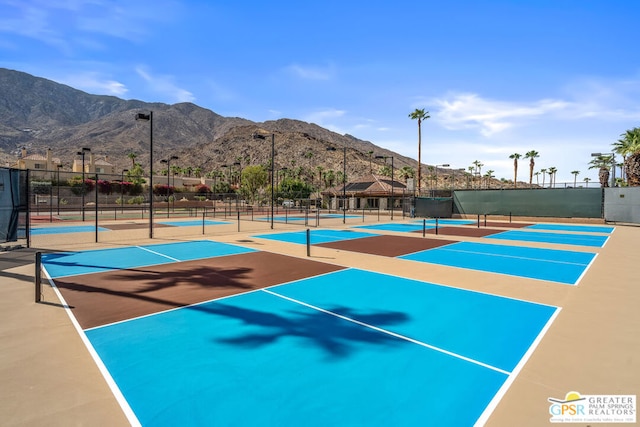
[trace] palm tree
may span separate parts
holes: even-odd
[[[132,160],[132,168],[136,167],[135,166],[135,160],[137,156],[135,153],[132,152],[128,154],[128,158]]]
[[[537,185],[539,186],[539,178],[540,172],[534,172],[536,173],[532,174],[536,176]]]
[[[571,171],[571,174],[575,175],[574,176],[574,187],[575,189],[576,185],[577,176],[580,172],[581,171],[573,170],[575,171]]]
[[[545,168],[544,168],[540,170],[540,174],[541,173],[543,177],[542,186],[543,188],[545,185],[545,181],[547,169]]]
[[[418,158],[417,189],[418,195],[420,194],[421,180],[421,125],[422,121],[430,118],[429,112],[424,109],[417,109],[408,115],[410,119],[418,121]]]
[[[584,181],[586,185],[584,186],[588,187],[588,183],[592,180],[590,178],[586,177],[582,180]]]
[[[526,159],[530,159],[529,166],[529,182],[530,188],[532,185],[532,180],[534,172],[535,163],[534,159],[539,157],[539,153],[534,150],[530,150],[532,151],[527,152],[524,157]]]
[[[622,155],[628,185],[632,186],[636,186],[640,185],[640,128],[637,127],[625,132],[618,141],[619,142],[613,144],[614,148],[614,152]]]
[[[489,188],[490,186],[490,179],[494,177],[493,174],[496,171],[492,170],[488,170],[485,174],[486,182],[486,187]]]
[[[612,159],[612,156],[606,155],[601,155],[591,160],[589,169],[598,169],[599,171],[598,176],[601,187],[609,187],[608,183],[610,174],[610,167]]]
[[[515,153],[511,155],[510,154],[509,158],[514,160],[514,188],[517,188],[517,177],[518,163],[518,159],[522,156],[518,153]]]
[[[550,188],[553,188],[555,185],[555,175],[557,171],[557,168],[555,167],[550,167],[547,172],[549,174],[550,178]]]

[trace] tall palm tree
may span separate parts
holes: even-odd
[[[536,176],[537,185],[539,186],[539,178],[540,172],[538,171],[539,172],[534,172],[536,173],[532,174]]]
[[[555,177],[557,170],[557,168],[555,167],[550,167],[547,172],[549,174],[550,184],[550,188],[553,188],[555,185]]]
[[[430,118],[429,112],[424,109],[417,109],[410,113],[408,118],[418,121],[418,158],[417,185],[417,189],[418,195],[420,194],[421,180],[421,125],[422,121]]]
[[[596,157],[589,162],[590,165],[589,169],[597,169],[599,170],[598,174],[599,180],[602,188],[610,186],[608,184],[610,173],[610,169],[612,157],[605,155],[601,155]]]
[[[534,150],[530,150],[532,151],[527,152],[524,157],[526,159],[530,159],[529,166],[529,182],[530,188],[532,185],[532,180],[534,172],[535,163],[534,159],[539,157],[539,153]]]
[[[636,186],[640,185],[640,128],[636,127],[625,132],[618,141],[619,142],[613,144],[614,148],[614,152],[622,155],[628,185],[632,186]]]
[[[514,163],[514,188],[517,188],[517,177],[518,163],[518,159],[522,156],[518,153],[515,153],[509,156],[510,159],[513,159]]]
[[[586,186],[587,187],[588,187],[588,183],[592,180],[590,178],[586,177],[582,180],[585,182]]]
[[[571,171],[571,174],[575,175],[574,176],[574,188],[576,187],[577,175],[581,172],[577,170],[573,170],[575,171]]]
[[[545,181],[547,169],[545,168],[539,170],[542,175],[543,179],[542,183],[542,187],[546,186],[545,185]]]
[[[486,187],[489,188],[490,186],[490,180],[494,177],[493,173],[496,172],[493,170],[489,170],[485,173],[486,183]]]

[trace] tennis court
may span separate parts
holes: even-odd
[[[542,243],[548,243],[570,245],[596,247],[604,247],[609,237],[609,236],[586,234],[551,232],[523,231],[521,230],[511,230],[488,236],[486,238],[496,239],[522,241]]]
[[[96,228],[94,225],[87,225],[85,226],[64,226],[42,227],[32,227],[30,230],[31,235],[42,235],[59,234],[74,233],[91,232],[95,232]],[[98,231],[100,232],[111,231],[107,228],[98,226]]]
[[[69,309],[131,422],[146,425],[415,425],[437,420],[440,425],[471,425],[486,419],[535,348],[559,311],[556,307],[469,291],[352,268],[348,269],[316,261],[259,251],[240,246],[209,241],[198,241],[47,255],[43,257],[43,265]],[[460,406],[460,393],[464,393],[465,404]]]
[[[529,247],[512,246],[470,242],[457,242],[452,244],[402,256],[402,259],[443,265],[541,280],[545,280],[570,285],[577,285],[582,277],[596,257],[596,253],[570,251]]]

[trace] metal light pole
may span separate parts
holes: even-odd
[[[85,219],[85,213],[84,209],[85,205],[85,193],[86,189],[85,178],[85,153],[91,151],[90,148],[83,147],[77,154],[82,156],[82,194],[81,199],[82,207],[81,205],[82,216],[82,220],[84,223]]]
[[[169,158],[161,160],[160,162],[162,163],[166,163],[167,165],[167,218],[169,218],[169,206],[170,200],[169,202],[170,181],[170,164],[171,160],[175,160],[180,159],[176,156],[170,156]]]
[[[437,191],[438,186],[438,182],[437,178],[438,174],[438,167],[450,167],[450,164],[443,164],[439,165],[435,165],[435,173],[436,189]]]
[[[60,202],[60,169],[62,168],[62,164],[58,164],[57,167],[57,215],[60,215],[60,208],[59,210]]]
[[[153,111],[150,111],[149,114],[137,113],[134,120],[144,121],[148,121],[149,125],[150,133],[149,132],[150,140],[150,158],[149,162],[150,168],[149,193],[149,238],[152,239],[153,237]]]
[[[126,169],[123,169],[121,173],[121,181],[120,185],[121,191],[121,212],[123,215],[124,211],[124,185],[123,187],[124,179],[124,174],[130,170]]]
[[[391,206],[391,220],[395,219],[394,218],[394,156],[376,156],[377,159],[384,159],[386,163],[386,159],[390,158],[392,162],[391,189],[391,196],[390,200]]]
[[[346,211],[347,207],[346,188],[346,143],[343,147],[343,208],[342,206],[343,212],[343,224],[347,223],[346,222]],[[336,151],[338,150],[334,147],[329,147],[328,146],[327,151]]]
[[[274,166],[275,152],[275,137],[274,133],[271,133],[271,193],[271,229],[275,228],[274,227],[274,180],[275,170]],[[265,140],[267,137],[261,134],[254,133],[252,136],[255,139],[260,139]]]

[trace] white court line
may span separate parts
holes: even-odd
[[[549,319],[527,351],[505,382],[494,396],[474,425],[474,427],[483,426],[487,421],[515,379],[531,356],[550,327],[555,320],[561,310],[559,306]]]
[[[182,262],[182,260],[169,256],[165,254],[160,253],[141,246],[135,246],[135,247],[140,249],[166,258],[172,260],[176,262]]]
[[[504,370],[493,366],[440,348],[408,337],[377,327],[339,314],[280,294],[267,289],[262,289],[262,291],[272,295],[301,305],[342,319],[377,331],[413,343],[468,362],[481,366],[506,375],[510,375],[510,372]]]
[[[41,265],[47,279],[63,306],[73,325],[102,375],[129,422],[133,426],[141,426],[140,422],[135,414],[102,360],[79,324],[66,301],[43,265]]]
[[[446,249],[445,247],[433,248],[453,252],[466,253],[473,254],[486,255],[500,257],[518,259],[529,260],[562,264],[572,265],[585,266],[590,265],[581,263],[564,261],[559,261],[551,259],[541,258],[535,258],[509,255],[472,251],[452,249]]]

